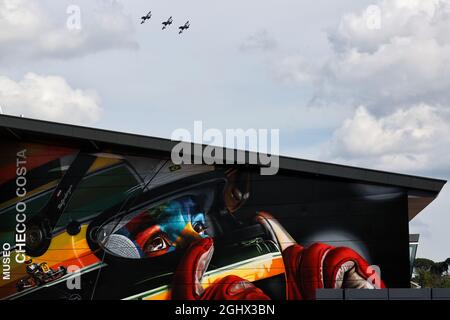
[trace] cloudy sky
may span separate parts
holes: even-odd
[[[156,136],[167,137],[177,128],[193,129],[193,122],[200,119],[207,128],[280,128],[280,154],[447,179],[450,171],[450,0],[343,0],[337,1],[275,0],[217,1],[195,0],[129,0],[125,1],[97,0],[50,1],[0,0],[0,105],[5,113]],[[450,189],[445,187],[439,198],[410,223],[411,232],[420,232],[422,237],[418,255],[440,260],[450,256],[448,232],[450,224]],[[148,24],[140,25],[139,17],[151,9],[154,15]],[[190,19],[191,29],[179,36],[176,28]],[[160,22],[174,16],[174,25],[162,32]]]

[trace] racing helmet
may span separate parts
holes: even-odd
[[[133,259],[157,257],[185,248],[193,241],[202,237],[219,236],[223,229],[220,219],[225,214],[234,215],[249,197],[250,181],[248,173],[243,173],[235,168],[230,169],[211,166],[178,166],[168,163],[151,182],[149,188],[140,194],[131,206],[127,208],[125,204],[121,204],[119,208],[112,208],[96,219],[104,221],[91,224],[96,227],[95,236],[91,240],[108,253],[118,257]]]

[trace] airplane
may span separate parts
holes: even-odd
[[[188,29],[190,27],[190,23],[188,20],[184,25],[179,27],[180,31],[179,30],[179,34],[183,33],[183,31]]]
[[[142,16],[141,18],[142,20],[141,24],[143,24],[152,17],[152,13],[153,12],[149,11],[146,16]]]
[[[166,29],[167,27],[167,26],[171,25],[173,21],[172,16],[170,16],[167,21],[162,22],[163,25],[162,30]]]

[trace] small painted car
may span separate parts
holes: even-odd
[[[37,287],[44,284],[51,282],[58,279],[62,277],[67,273],[67,269],[63,266],[59,266],[57,270],[50,268],[46,262],[38,263],[33,263],[31,259],[26,261],[26,271],[28,275],[26,278],[22,279],[17,283],[16,287],[19,292],[29,288]]]

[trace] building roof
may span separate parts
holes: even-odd
[[[411,243],[415,243],[419,242],[420,234],[409,234],[409,242]]]
[[[35,141],[50,137],[54,139],[78,141],[87,141],[97,148],[105,146],[119,146],[168,154],[178,142],[167,139],[86,127],[52,122],[5,115],[0,115],[0,137],[11,136],[17,139],[28,139]],[[355,180],[361,182],[388,185],[402,187],[409,190],[409,218],[411,219],[431,202],[439,193],[446,182],[445,180],[395,173],[316,161],[280,156],[279,161],[280,169],[331,177]],[[250,153],[246,151],[247,159]]]

